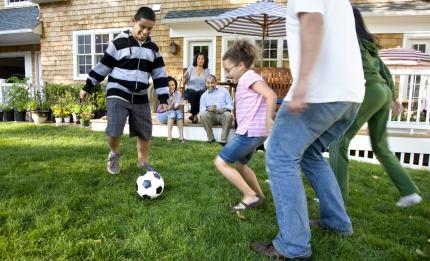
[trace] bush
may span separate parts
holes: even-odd
[[[22,111],[26,109],[27,104],[30,100],[28,89],[27,79],[20,80],[18,77],[13,76],[8,79],[8,83],[9,82],[13,83],[11,87],[6,93],[6,95],[9,105],[17,111]]]

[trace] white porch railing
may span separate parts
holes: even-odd
[[[430,123],[429,119],[430,109],[430,70],[391,70],[396,87],[395,91],[405,110],[401,115],[394,116],[390,111],[389,119],[387,124],[389,135],[388,140],[390,148],[396,155],[403,166],[420,169],[425,169],[430,170]],[[361,134],[357,135],[351,142],[349,149],[349,155],[351,159],[373,163],[378,163],[372,150],[369,138],[364,131],[360,131]],[[368,126],[363,126],[364,130]]]
[[[7,103],[7,96],[6,94],[13,84],[11,83],[0,83],[0,104],[4,104]],[[38,88],[44,88],[39,86],[39,87],[28,84],[28,91],[31,97],[35,98],[34,97],[35,90]]]
[[[398,130],[395,132],[408,133],[412,134],[417,133],[430,133],[430,123],[429,119],[430,113],[430,70],[391,70],[396,87],[396,92],[398,95],[398,100],[401,101],[405,110],[401,115],[395,116],[390,112],[390,118],[389,116],[388,126],[390,130]]]
[[[1,83],[0,86],[0,104],[3,104],[7,103],[7,99],[6,94],[9,89],[12,85],[13,84],[5,83]]]

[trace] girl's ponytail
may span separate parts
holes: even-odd
[[[232,47],[224,54],[223,59],[223,60],[227,60],[227,59],[236,64],[243,62],[246,67],[249,68],[252,66],[257,57],[257,53],[255,45],[246,40],[238,40],[236,41],[235,41]]]

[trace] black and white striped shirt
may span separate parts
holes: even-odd
[[[150,75],[153,81],[154,87],[160,103],[166,103],[169,95],[168,80],[163,59],[157,45],[148,37],[146,41],[141,44],[133,37],[128,30],[119,34],[109,45],[100,61],[90,72],[83,90],[90,93],[94,86],[104,80],[108,74],[107,95],[108,98],[120,98],[134,104],[148,103],[148,97],[147,95],[149,84]]]

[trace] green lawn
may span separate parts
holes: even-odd
[[[271,240],[277,232],[275,212],[268,184],[263,182],[267,177],[264,171],[263,153],[257,153],[251,165],[256,170],[268,199],[263,206],[245,213],[245,220],[229,212],[229,206],[240,199],[240,194],[219,175],[212,164],[212,160],[220,149],[219,145],[188,141],[184,144],[175,143],[169,144],[162,138],[154,138],[150,162],[162,175],[166,184],[165,190],[161,197],[153,201],[137,199],[135,192],[135,180],[140,173],[136,167],[135,140],[124,136],[122,147],[122,173],[116,176],[109,175],[104,168],[108,150],[104,133],[76,127],[57,127],[50,125],[39,126],[22,123],[0,123],[0,260],[222,260],[265,260],[249,250],[249,243],[254,240]],[[409,209],[398,209],[394,205],[399,196],[380,166],[351,162],[351,201],[347,209],[352,219],[355,233],[350,237],[344,237],[313,228],[312,246],[315,260],[430,260],[430,172],[407,170],[422,190],[423,203]],[[310,188],[306,185],[311,218],[318,218],[318,207]]]

